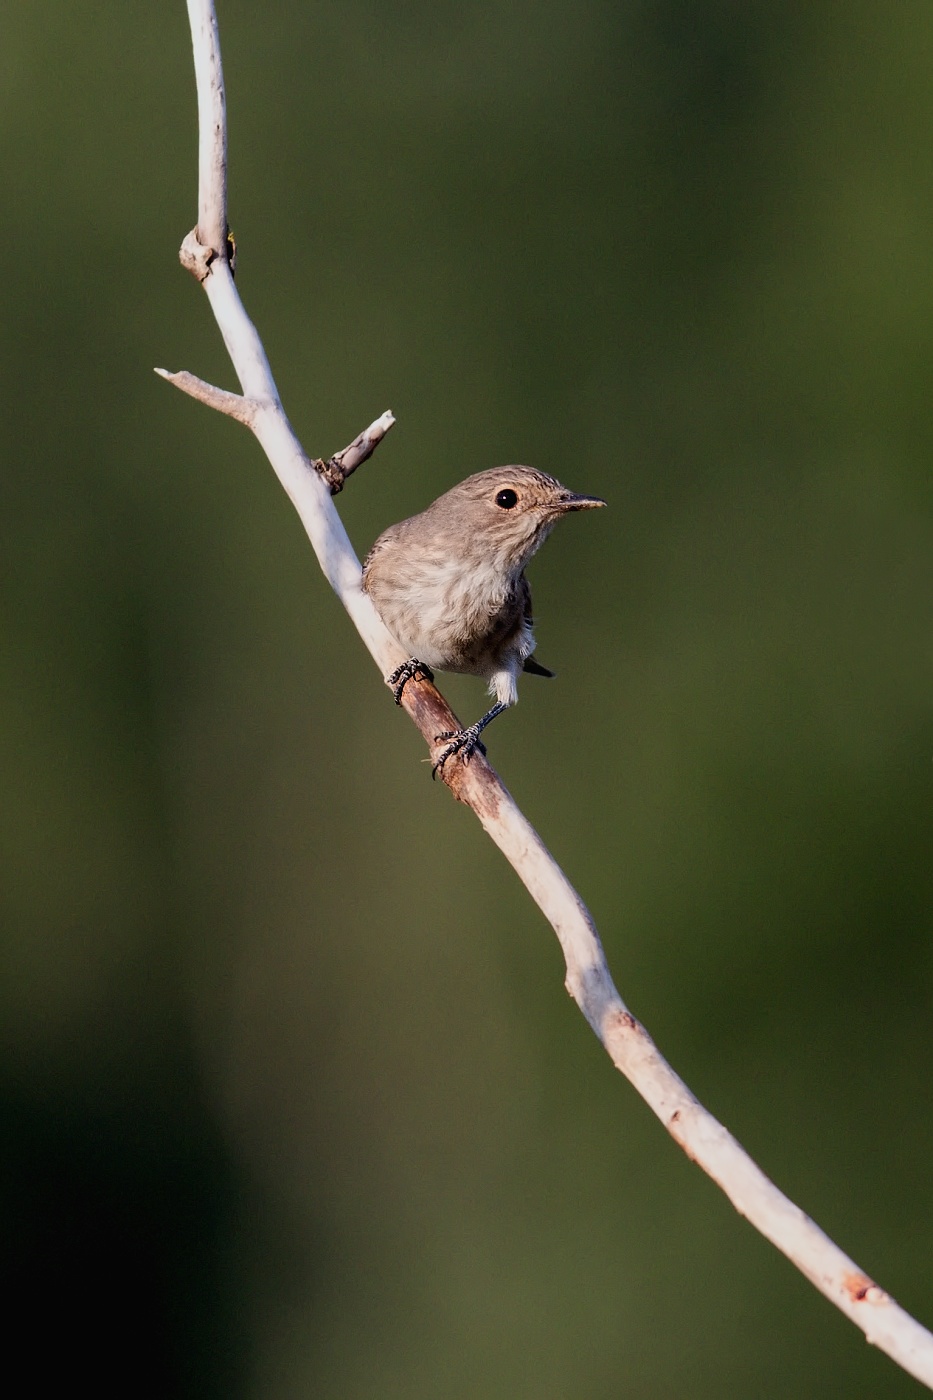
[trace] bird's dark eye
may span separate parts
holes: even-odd
[[[505,510],[511,510],[517,504],[518,498],[517,494],[512,488],[507,488],[498,492],[495,498],[496,505]]]

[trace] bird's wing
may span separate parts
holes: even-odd
[[[534,624],[530,586],[523,571],[519,577],[516,587],[518,595],[522,608],[524,624],[531,630]]]
[[[362,564],[363,584],[365,590],[367,576],[376,558],[381,554],[394,542],[399,530],[399,524],[390,527],[379,536],[369,550]]]
[[[533,615],[531,593],[527,579],[523,572],[519,582],[523,612],[523,619],[530,631],[533,627]],[[554,678],[556,673],[541,665],[530,655],[523,660],[523,672],[549,678]]]

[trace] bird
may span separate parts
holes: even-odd
[[[524,568],[558,522],[568,513],[604,507],[603,498],[573,493],[552,476],[526,465],[510,465],[477,472],[443,494],[422,512],[389,527],[377,539],[364,560],[362,585],[386,627],[410,658],[385,678],[398,705],[408,681],[418,678],[434,679],[434,670],[474,675],[486,681],[495,703],[476,723],[435,736],[435,743],[447,743],[433,765],[432,777],[456,754],[466,764],[478,747],[485,753],[480,736],[493,719],[518,702],[517,677],[523,672],[546,677],[555,675],[533,658],[535,643],[530,589]]]

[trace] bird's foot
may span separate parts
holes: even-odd
[[[393,694],[396,704],[400,705],[404,689],[409,680],[418,679],[434,680],[434,673],[423,663],[416,658],[412,657],[401,665],[386,678],[386,684],[393,688]]]
[[[446,731],[435,736],[435,742],[440,743],[450,740],[432,767],[432,779],[436,778],[437,772],[443,768],[448,759],[459,753],[462,763],[467,763],[477,748],[485,757],[486,749],[479,736],[484,726],[477,723],[471,726],[455,731]]]

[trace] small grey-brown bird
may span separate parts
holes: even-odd
[[[566,513],[605,506],[603,499],[573,493],[549,475],[527,466],[505,466],[474,474],[434,501],[425,511],[388,528],[375,542],[363,565],[363,584],[383,622],[411,658],[387,678],[398,704],[408,681],[420,675],[433,680],[433,669],[476,675],[487,681],[496,702],[474,725],[437,735],[436,742],[449,741],[434,764],[434,775],[455,753],[468,762],[488,724],[517,700],[517,681],[520,671],[550,677],[555,674],[535,662],[531,595],[524,568],[557,523]]]

